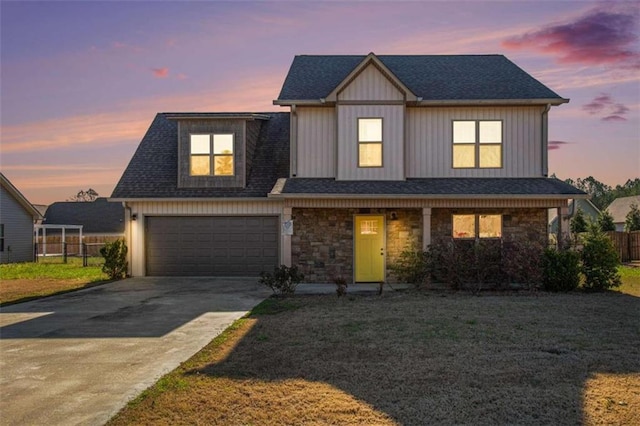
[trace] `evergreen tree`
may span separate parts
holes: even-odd
[[[570,223],[570,229],[573,234],[583,233],[587,231],[587,222],[582,209],[578,208]]]
[[[629,232],[634,231],[640,231],[640,211],[637,204],[633,203],[631,206],[631,210],[627,213],[625,223],[625,231]]]
[[[599,214],[597,219],[597,223],[601,231],[605,232],[610,231],[614,231],[616,230],[614,222],[613,217],[608,210],[604,210]]]

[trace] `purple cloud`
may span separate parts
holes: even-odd
[[[606,115],[600,119],[606,121],[626,121],[625,115],[631,110],[627,106],[621,103],[616,103],[612,96],[602,92],[599,96],[595,97],[592,101],[587,104],[583,105],[582,109],[592,115]]]
[[[570,142],[553,140],[554,141],[548,141],[548,148],[547,146],[548,151],[560,149],[563,146],[567,144],[570,144]]]
[[[514,37],[504,40],[502,46],[508,49],[528,49],[535,50],[555,56],[558,63],[579,63],[591,65],[613,65],[627,68],[640,69],[640,53],[637,49],[637,43],[639,39],[637,32],[637,23],[640,16],[640,9],[637,4],[618,5],[609,3],[605,6],[596,8],[570,22],[555,25],[551,25]]]

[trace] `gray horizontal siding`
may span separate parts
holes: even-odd
[[[32,261],[34,252],[33,241],[33,218],[4,187],[1,187],[0,198],[0,223],[4,225],[4,251],[0,252],[0,263],[6,263]]]

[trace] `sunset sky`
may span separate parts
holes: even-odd
[[[640,2],[528,1],[320,2],[316,1],[200,2],[146,1],[13,2],[0,1],[1,119],[0,169],[34,205],[62,201],[90,186],[102,196],[109,196],[156,112],[286,110],[272,105],[295,54],[503,54],[571,103],[552,108],[549,118],[549,169],[561,178],[593,177],[612,186],[640,176]]]

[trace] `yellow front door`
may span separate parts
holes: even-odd
[[[385,267],[385,255],[384,251],[385,233],[385,220],[384,216],[369,215],[355,216],[354,242],[355,248],[355,282],[379,282],[384,281]]]

